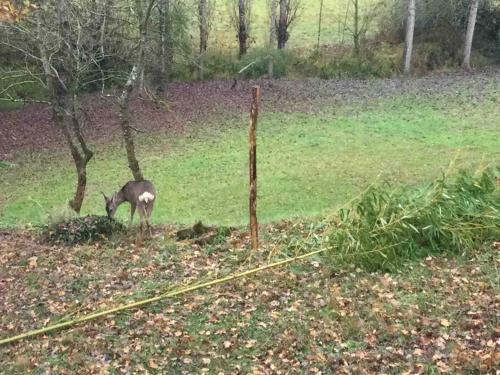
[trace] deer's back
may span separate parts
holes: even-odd
[[[156,199],[156,190],[154,186],[151,181],[146,180],[141,181],[130,181],[123,186],[122,191],[124,195],[129,201],[137,201],[139,196],[146,192],[152,194]]]

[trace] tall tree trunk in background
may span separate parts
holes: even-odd
[[[317,49],[319,52],[320,47],[320,43],[322,26],[322,18],[324,1],[322,0],[320,0],[320,6],[319,13],[318,26],[317,45]]]
[[[238,20],[239,26],[238,30],[239,48],[239,57],[243,56],[247,51],[247,39],[248,35],[247,24],[247,7],[246,0],[239,0],[238,9]]]
[[[166,41],[165,39],[166,47],[166,65],[167,63],[166,79],[168,82],[168,69],[172,67],[173,65],[174,50],[173,47],[172,23],[171,4],[171,0],[165,0],[165,10],[166,20],[165,29]]]
[[[278,49],[284,49],[288,38],[287,33],[288,4],[288,0],[280,0],[279,5],[280,11],[279,16],[278,29],[278,33],[277,37],[278,41]]]
[[[404,54],[403,61],[403,72],[406,76],[410,73],[411,65],[411,59],[413,46],[413,42],[415,22],[415,0],[408,0],[408,7],[407,24],[406,33]]]
[[[471,5],[469,13],[468,21],[465,39],[464,51],[463,64],[463,68],[469,71],[471,70],[470,60],[474,33],[478,8],[479,0],[471,0]]]
[[[166,29],[168,7],[168,0],[159,0],[158,6],[159,18],[159,44],[158,48],[160,65],[160,70],[158,79],[157,94],[165,91],[167,68],[166,44],[167,40]]]
[[[102,20],[100,23],[100,29],[99,46],[100,54],[98,62],[98,66],[100,71],[101,77],[101,94],[104,94],[106,80],[105,78],[105,74],[103,65],[105,65],[105,39],[107,27],[107,23],[108,17],[110,12],[109,9],[112,5],[112,0],[103,0],[103,4],[101,12],[102,12]]]
[[[271,0],[271,16],[270,20],[269,43],[269,55],[268,70],[268,74],[269,78],[273,78],[274,74],[274,60],[272,54],[276,40],[276,32],[277,10],[277,0]]]
[[[207,0],[199,0],[198,14],[199,22],[199,30],[200,34],[199,43],[199,79],[202,80],[204,73],[204,56],[207,50],[208,28],[207,15],[208,11],[207,7],[208,7]]]
[[[353,33],[354,51],[356,56],[359,56],[360,52],[360,38],[359,17],[359,0],[353,0],[354,10],[354,17],[353,21],[354,25],[353,26],[354,28]]]

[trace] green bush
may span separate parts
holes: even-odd
[[[71,246],[78,244],[95,242],[108,239],[112,234],[123,232],[125,228],[122,224],[105,216],[88,216],[84,217],[79,217],[49,225],[44,230],[43,237],[45,242],[52,244]]]
[[[272,57],[274,64],[274,78],[280,78],[285,76],[292,70],[298,61],[298,57],[295,52],[291,51],[277,50],[270,51],[266,49],[255,48],[250,50],[240,59],[236,53],[217,51],[206,55],[204,62],[204,79],[210,80],[217,79],[229,79],[237,76],[248,79],[256,79],[264,77],[268,74],[268,67],[269,61]],[[194,63],[188,66],[189,72],[183,71],[181,67],[176,68],[174,71],[184,77],[190,76],[189,78],[193,79],[197,77],[197,67]]]
[[[401,53],[398,49],[385,44],[381,44],[375,48],[366,48],[359,57],[350,52],[346,51],[315,51],[306,59],[299,62],[297,70],[302,74],[311,77],[318,77],[324,79],[361,78],[377,77],[382,78],[391,76],[398,72],[401,59]]]
[[[445,177],[439,178],[423,190],[395,189],[388,185],[370,188],[351,208],[341,210],[328,239],[332,254],[337,257],[340,253],[345,261],[354,263],[370,270],[392,270],[403,260],[424,256],[433,252],[464,252],[486,241],[500,238],[500,193],[496,185],[493,170],[487,170],[475,176],[462,171],[452,182]]]

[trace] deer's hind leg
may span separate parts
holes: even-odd
[[[150,219],[151,215],[154,205],[154,200],[152,200],[145,205],[145,214],[146,222],[151,238],[152,236],[152,227],[150,223]]]
[[[136,206],[135,204],[131,204],[130,217],[129,225],[129,229],[131,228],[133,221],[134,213],[135,215]]]
[[[146,210],[147,204],[143,202],[140,202],[138,205],[138,210],[140,218],[140,230],[142,234],[144,231],[144,227],[147,225],[149,225],[147,221],[147,212]]]

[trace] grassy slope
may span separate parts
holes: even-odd
[[[272,113],[262,114],[258,132],[259,194],[258,212],[262,223],[290,217],[321,215],[346,202],[380,175],[384,178],[411,184],[420,184],[441,173],[456,156],[458,166],[476,166],[480,163],[500,164],[500,153],[496,139],[500,114],[498,93],[492,93],[486,101],[470,104],[457,99],[442,99],[436,102],[417,101],[410,97],[382,101],[363,111],[332,115],[329,110],[317,115]],[[216,125],[219,129],[228,127],[233,130],[221,131],[218,136],[202,134],[173,140],[166,136],[158,136],[153,141],[140,138],[138,147],[145,173],[157,186],[160,196],[153,216],[156,223],[188,223],[198,219],[217,224],[243,224],[247,215],[247,159],[246,130],[221,123]],[[74,187],[75,176],[67,157],[64,153],[43,159],[21,161],[17,167],[1,170],[0,191],[0,225],[4,227],[44,222],[48,216],[61,215]],[[130,177],[119,144],[98,148],[95,159],[89,166],[88,197],[84,204],[83,213],[104,213],[100,191],[110,192]],[[119,209],[120,217],[126,217],[129,208],[124,206]]]

